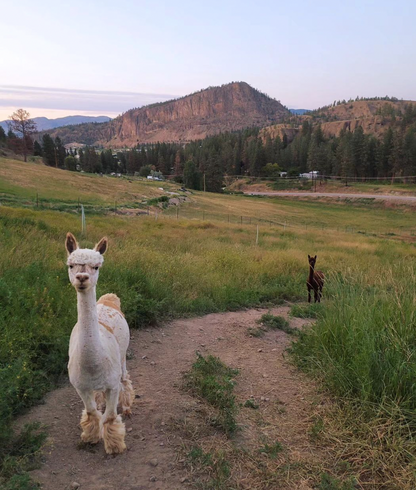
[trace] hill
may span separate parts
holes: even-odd
[[[262,127],[278,122],[291,113],[281,103],[260,92],[244,82],[235,82],[219,87],[211,87],[179,99],[132,109],[108,123],[96,126],[88,125],[59,129],[50,134],[54,137],[59,136],[64,143],[74,142],[92,144],[114,148],[131,147],[141,143],[166,142],[183,142],[200,139],[226,131],[234,131],[249,127]]]
[[[77,125],[87,123],[100,123],[107,122],[111,120],[111,118],[107,116],[99,116],[95,117],[91,116],[86,116],[77,115],[73,116],[68,116],[54,119],[50,119],[45,117],[37,117],[32,119],[36,124],[39,131],[49,130],[68,125]],[[6,131],[8,131],[8,124],[9,120],[5,120],[0,122],[0,126]]]
[[[338,104],[334,106],[327,106],[307,114],[304,118],[311,118],[314,123],[321,123],[323,132],[327,136],[338,136],[343,128],[352,131],[361,126],[365,134],[373,134],[378,137],[383,135],[392,125],[402,118],[406,111],[406,107],[411,106],[416,106],[416,101],[410,101],[398,100],[395,98],[388,98],[384,99],[374,98],[374,99],[351,101]]]

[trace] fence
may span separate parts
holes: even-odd
[[[283,231],[306,231],[311,230],[331,232],[339,232],[364,235],[387,239],[400,239],[415,242],[416,226],[405,233],[401,231],[397,233],[390,230],[384,230],[358,227],[349,225],[333,227],[317,220],[312,221],[306,219],[271,219],[262,217],[228,213],[219,213],[209,212],[203,209],[199,210],[188,208],[186,204],[171,206],[166,209],[160,209],[144,204],[135,204],[121,205],[116,202],[103,206],[78,200],[69,202],[60,201],[56,199],[43,199],[38,194],[33,198],[20,198],[10,194],[0,193],[0,206],[18,207],[42,211],[46,210],[76,213],[80,216],[80,225],[82,220],[82,210],[84,213],[83,224],[85,228],[85,216],[92,215],[135,216],[148,217],[157,220],[172,220],[215,221],[226,223],[231,226],[237,225],[242,226],[253,226],[253,230],[259,229],[260,234],[269,228],[277,228]]]

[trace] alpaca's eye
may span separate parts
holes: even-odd
[[[73,269],[73,265],[70,265],[69,268],[72,269]]]
[[[98,266],[93,268],[96,270],[100,269],[99,268]]]

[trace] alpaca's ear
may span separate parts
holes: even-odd
[[[317,259],[317,255],[315,255],[315,261]]]
[[[76,239],[72,233],[68,232],[66,237],[66,241],[65,244],[68,255],[69,255],[75,250],[79,248],[78,244],[76,240]]]
[[[308,259],[310,259],[311,258],[309,254],[308,255]]]
[[[107,237],[104,237],[95,245],[94,250],[99,252],[102,256],[105,253],[108,247],[108,241]]]

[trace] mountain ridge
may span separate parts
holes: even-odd
[[[245,82],[232,82],[218,87],[210,87],[180,98],[149,105],[139,108],[131,109],[109,122],[98,125],[95,129],[85,126],[85,130],[89,132],[88,140],[82,134],[83,126],[77,126],[73,130],[63,129],[58,129],[50,133],[52,137],[59,136],[64,143],[74,141],[87,144],[113,148],[132,147],[140,143],[154,143],[159,141],[170,142],[186,142],[191,140],[200,139],[226,131],[234,131],[250,127],[263,127],[280,121],[286,117],[290,116],[290,111],[278,101],[255,89]]]
[[[51,119],[46,117],[38,117],[30,118],[36,123],[38,131],[43,131],[53,129],[64,126],[71,125],[75,125],[89,123],[99,123],[108,122],[112,119],[107,116],[92,116],[75,115],[71,116],[66,116],[58,118]],[[8,125],[9,120],[0,121],[0,126],[7,132],[9,128]]]

